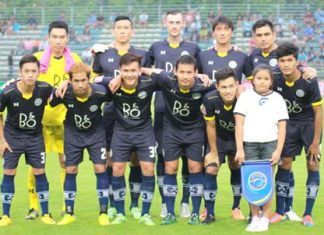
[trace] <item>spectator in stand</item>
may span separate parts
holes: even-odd
[[[113,25],[114,22],[117,15],[116,13],[112,13],[109,17],[109,25]]]
[[[237,28],[243,27],[242,26],[242,15],[240,14],[238,14],[237,19],[237,24],[236,22]]]
[[[251,37],[252,35],[252,29],[253,21],[250,20],[250,16],[249,19],[246,15],[245,17],[244,15],[242,24],[243,32],[243,36],[246,37]]]
[[[314,19],[312,14],[311,11],[307,11],[307,12],[304,16],[303,20],[305,25],[313,25],[314,23]]]
[[[64,12],[61,12],[58,18],[56,19],[59,21],[67,22],[66,21],[66,17]]]
[[[105,25],[104,16],[101,14],[99,14],[97,18],[97,25],[99,28],[103,28]]]
[[[309,63],[313,63],[318,61],[318,56],[315,49],[312,47],[310,47],[310,48],[307,55],[307,62]]]
[[[27,22],[27,27],[29,30],[33,30],[36,29],[37,25],[37,21],[35,15],[33,14],[31,14],[29,18],[28,17],[26,24]]]
[[[185,21],[187,25],[191,25],[194,21],[195,18],[194,11],[190,10],[186,13],[185,17]]]
[[[206,24],[203,24],[200,31],[199,32],[199,41],[202,42],[207,42],[208,40],[208,29]]]
[[[297,32],[297,24],[296,20],[295,20],[293,15],[289,15],[288,26],[289,29],[295,36]]]
[[[90,42],[91,40],[91,27],[88,23],[83,30],[82,35],[80,37],[79,42]]]
[[[214,24],[215,16],[214,11],[211,10],[208,15],[207,18],[207,20],[208,26],[206,27],[211,28],[212,28],[213,22]]]
[[[149,15],[148,17],[148,15],[145,11],[143,12],[139,15],[139,23],[141,27],[146,28],[147,28],[148,24]]]
[[[320,47],[320,56],[319,54],[320,60],[320,65],[323,66],[324,66],[324,42],[323,42]]]
[[[281,23],[277,22],[274,26],[275,26],[275,30],[277,34],[278,37],[281,38],[284,36],[283,33],[283,28]]]
[[[12,30],[14,34],[18,34],[20,32],[21,28],[21,24],[16,20],[14,20],[12,26]]]
[[[312,28],[311,24],[308,24],[304,30],[303,29],[304,40],[305,42],[312,41],[314,39],[315,31],[313,27]]]
[[[300,47],[300,51],[298,55],[298,61],[299,61],[301,65],[306,66],[307,62],[307,54],[305,48],[306,47],[302,47],[301,49]]]
[[[322,10],[320,9],[322,8],[317,8],[317,9],[314,13],[314,17],[316,21],[317,24],[319,25],[324,24],[324,11]]]
[[[70,44],[72,42],[79,43],[79,38],[77,36],[75,28],[71,27],[69,30],[69,40]]]
[[[96,28],[97,26],[97,17],[95,12],[94,12],[88,17],[87,22],[87,24],[85,25],[89,25],[91,27]]]
[[[13,74],[14,70],[13,65],[14,67],[13,58],[14,54],[15,54],[14,50],[11,50],[10,54],[8,56],[8,74],[7,78],[9,79],[13,78]]]

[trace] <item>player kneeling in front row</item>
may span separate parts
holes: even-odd
[[[64,184],[64,195],[66,207],[66,213],[58,225],[65,225],[74,222],[76,219],[74,215],[74,203],[76,195],[76,178],[78,171],[78,164],[82,162],[83,158],[83,152],[86,148],[94,165],[94,169],[97,179],[97,190],[100,207],[100,214],[98,220],[100,225],[108,225],[109,221],[107,213],[108,201],[108,180],[106,176],[106,159],[105,134],[102,121],[101,108],[102,103],[108,100],[107,89],[101,85],[95,84],[89,84],[91,69],[86,65],[80,62],[72,66],[69,73],[71,85],[68,88],[64,98],[58,98],[54,95],[49,105],[54,106],[63,103],[67,109],[66,117],[64,125],[65,130],[64,139],[64,151],[66,158],[65,162],[66,168],[66,176]]]
[[[52,92],[52,87],[47,83],[37,81],[40,69],[40,65],[36,57],[28,55],[22,58],[19,63],[21,80],[16,81],[5,88],[0,95],[0,112],[3,112],[7,107],[7,120],[3,129],[3,117],[1,113],[0,118],[0,154],[3,155],[4,162],[3,164],[4,172],[1,189],[3,208],[3,215],[0,221],[0,226],[6,226],[11,224],[10,211],[11,203],[15,192],[14,179],[20,156],[25,153],[26,163],[32,166],[32,172],[36,179],[36,189],[42,210],[42,216],[41,221],[46,224],[56,224],[49,213],[48,208],[49,186],[45,172],[45,149],[41,123],[44,112],[44,108]]]

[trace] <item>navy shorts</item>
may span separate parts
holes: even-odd
[[[235,139],[233,139],[225,140],[218,137],[217,140],[217,147],[219,159],[219,161],[221,164],[226,162],[226,156],[228,156],[235,157],[236,153],[236,144]]]
[[[34,168],[40,169],[45,168],[45,164],[46,158],[44,141],[42,133],[38,135],[32,136],[25,138],[20,138],[14,137],[7,135],[5,135],[7,142],[13,151],[13,152],[6,150],[3,156],[4,161],[3,165],[4,169],[16,169],[21,155],[25,153],[25,159],[26,163]]]
[[[305,151],[307,154],[309,147],[313,141],[314,135],[314,123],[313,121],[307,122],[289,121],[287,122],[286,133],[286,137],[284,147],[282,152],[282,156],[283,158],[288,157],[294,157],[301,154],[303,146],[305,149]]]
[[[243,143],[245,155],[245,160],[249,161],[262,160],[270,160],[272,157],[272,155],[275,150],[277,146],[277,140],[273,141],[261,143],[253,142],[245,142]]]
[[[88,151],[90,160],[95,164],[106,165],[106,145],[105,134],[104,130],[101,125],[99,128],[96,128],[90,131],[77,131],[70,128],[66,128],[64,134],[64,142],[65,164],[67,166],[76,166],[83,161],[83,154],[85,149]]]
[[[111,146],[112,158],[112,162],[126,162],[130,160],[131,152],[135,151],[137,154],[140,161],[151,162],[155,162],[156,154],[156,142],[153,130],[153,127],[146,131],[132,131],[134,132],[122,130],[118,128],[115,128],[113,134]]]
[[[102,120],[104,127],[106,138],[106,149],[109,151],[111,147],[111,143],[113,132],[115,119],[114,118],[114,106],[113,102],[109,102],[104,104],[103,118]]]
[[[205,134],[203,128],[199,128],[188,130],[182,130],[175,127],[168,123],[168,121],[164,121],[163,141],[164,161],[172,161],[176,160],[181,156],[185,156],[191,160],[199,162],[203,162],[203,158],[205,146]]]

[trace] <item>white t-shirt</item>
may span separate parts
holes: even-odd
[[[259,94],[253,89],[246,91],[242,93],[237,102],[234,109],[234,114],[239,114],[245,116],[244,124],[243,129],[243,142],[256,142],[260,143],[273,141],[278,139],[278,121],[283,120],[288,120],[289,118],[285,101],[280,94],[276,92],[272,92],[264,96]]]

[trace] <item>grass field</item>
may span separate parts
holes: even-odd
[[[19,234],[47,235],[54,234],[112,234],[116,235],[121,234],[152,234],[156,235],[161,234],[184,234],[189,235],[193,234],[197,235],[212,234],[249,234],[245,231],[246,221],[233,221],[230,217],[230,212],[232,200],[232,196],[229,179],[229,172],[226,165],[223,166],[218,177],[218,189],[216,205],[216,212],[217,222],[209,226],[198,225],[194,226],[187,224],[187,219],[178,219],[177,225],[165,226],[158,225],[161,220],[159,216],[160,208],[160,201],[157,189],[152,208],[152,215],[157,225],[153,227],[150,227],[140,224],[132,218],[128,218],[128,223],[123,225],[112,225],[103,227],[99,226],[97,221],[98,211],[98,202],[95,187],[95,179],[91,162],[86,159],[80,166],[77,182],[78,192],[76,202],[75,213],[77,217],[77,222],[68,226],[46,225],[42,224],[38,218],[36,221],[25,221],[24,217],[28,209],[27,190],[26,182],[27,172],[27,167],[21,158],[17,176],[15,180],[16,186],[15,196],[13,201],[11,213],[13,224],[7,227],[0,228],[0,234],[6,234],[10,235]],[[312,228],[307,228],[299,223],[289,221],[271,225],[269,230],[266,234],[308,234],[324,234],[324,221],[323,217],[324,209],[324,204],[323,193],[320,191],[318,195],[314,210],[313,217],[316,226]],[[59,182],[59,165],[55,155],[49,155],[47,161],[47,172],[50,184],[50,209],[54,218],[58,221],[62,210],[62,194]],[[294,206],[297,213],[302,216],[305,203],[305,186],[306,178],[305,159],[303,156],[298,158],[294,164],[294,169],[296,186]],[[248,212],[246,200],[242,199],[242,209],[246,215]],[[175,208],[179,209],[179,203],[178,201]],[[321,179],[323,183],[324,178],[322,174]],[[127,200],[126,204],[127,208],[129,204]]]

